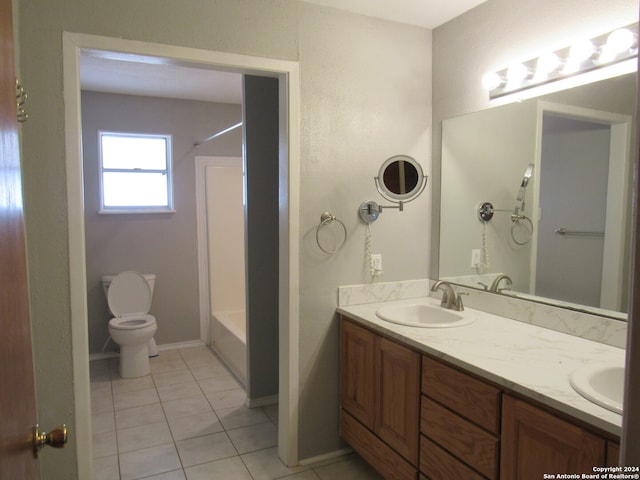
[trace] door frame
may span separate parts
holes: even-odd
[[[632,197],[630,192],[631,184],[628,180],[633,160],[632,155],[632,133],[633,121],[632,116],[539,100],[537,104],[535,162],[534,175],[539,175],[541,170],[542,154],[543,114],[547,112],[569,118],[607,125],[611,128],[611,140],[609,154],[609,165],[605,233],[603,256],[600,305],[604,308],[618,311],[622,309],[626,284],[624,280],[625,263],[628,261],[625,255],[628,232],[629,215]],[[530,278],[531,292],[535,294],[535,286],[537,258],[537,235],[538,231],[541,181],[534,182],[533,219],[534,232],[531,255]],[[613,187],[622,184],[623,188]]]
[[[280,123],[279,186],[280,210],[279,221],[280,239],[279,293],[281,306],[279,316],[279,405],[278,454],[287,465],[298,465],[299,320],[299,229],[300,99],[299,66],[297,62],[100,36],[68,32],[63,32],[63,77],[64,85],[67,200],[71,327],[77,456],[79,478],[92,478],[92,445],[89,372],[88,323],[83,185],[80,67],[80,52],[86,50],[112,55],[154,57],[169,64],[185,64],[202,68],[216,68],[279,78],[280,88]]]

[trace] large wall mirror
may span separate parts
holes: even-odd
[[[636,72],[540,97],[497,107],[444,121],[442,131],[442,170],[440,264],[439,277],[461,285],[591,312],[617,319],[626,319],[628,289],[633,157],[635,153]],[[487,202],[492,206],[491,218],[484,221],[479,213]]]

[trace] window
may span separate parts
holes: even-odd
[[[100,147],[101,213],[165,212],[172,211],[171,160],[171,135],[158,135],[100,132]]]

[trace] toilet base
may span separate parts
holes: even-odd
[[[120,347],[120,352],[119,369],[121,378],[135,378],[145,376],[150,374],[149,352],[148,342],[143,344],[130,346],[122,345]]]
[[[156,342],[154,338],[150,338],[152,339],[149,341],[148,350],[148,355],[151,359],[152,358],[159,356],[158,348]]]

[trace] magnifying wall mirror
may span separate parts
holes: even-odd
[[[396,208],[403,212],[404,204],[413,200],[419,196],[425,188],[427,183],[427,178],[424,174],[421,166],[414,158],[404,155],[397,155],[387,159],[381,166],[378,175],[374,178],[377,190],[385,199],[399,205],[392,205],[382,206],[373,201],[367,201],[361,204],[359,211],[361,219],[368,224],[376,220],[384,208]]]
[[[406,203],[416,198],[425,188],[427,179],[424,175],[421,167],[416,160],[411,157],[404,155],[396,155],[388,159],[383,163],[375,180],[376,186],[380,194],[389,201],[397,203]]]

